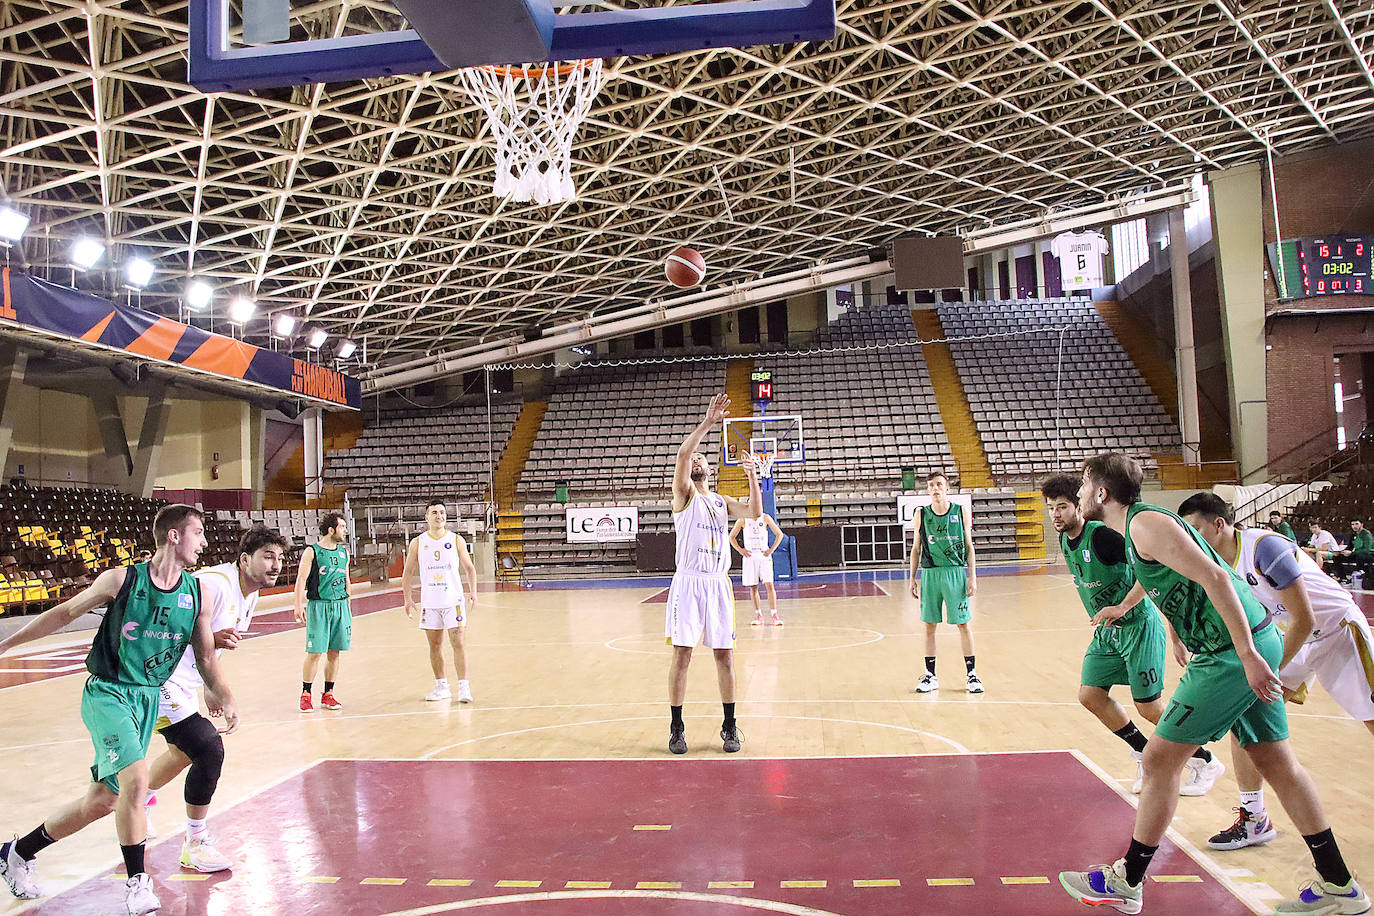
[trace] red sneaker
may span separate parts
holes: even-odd
[[[320,704],[323,709],[330,710],[338,710],[343,708],[342,704],[337,701],[332,692],[327,692],[322,695]]]
[[[299,707],[301,712],[310,712],[314,711],[311,695],[308,693],[302,693],[300,697],[300,703]]]

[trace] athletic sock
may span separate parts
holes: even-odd
[[[975,656],[972,655],[964,657],[966,665],[967,673],[972,674],[975,668]]]
[[[1201,760],[1205,763],[1211,763],[1213,756],[1210,751],[1203,747],[1199,747],[1191,756]]]
[[[1130,845],[1125,857],[1126,880],[1130,886],[1135,887],[1140,885],[1154,855],[1158,848],[1157,846],[1148,846],[1132,838]]]
[[[332,693],[334,686],[335,682],[331,681],[325,681],[324,683],[323,692],[327,694]]]
[[[18,839],[14,843],[15,852],[26,861],[32,860],[42,850],[54,844],[56,840],[49,835],[44,825],[40,825],[28,834]]]
[[[313,686],[313,682],[307,681],[302,681],[302,693],[307,695],[311,693]]]
[[[187,818],[187,839],[202,839],[207,831],[206,821],[203,819],[198,820]]]
[[[449,683],[447,678],[436,678],[436,685],[440,687],[447,687]]]
[[[925,659],[926,672],[933,676],[936,674],[936,658],[928,655]]]
[[[1133,722],[1128,722],[1126,726],[1113,732],[1130,746],[1133,751],[1143,753],[1148,740]]]
[[[1324,882],[1339,887],[1345,887],[1351,882],[1352,877],[1342,857],[1332,831],[1329,827],[1324,831],[1302,837],[1312,854],[1315,867]]]
[[[724,716],[723,727],[730,728],[735,726],[735,702],[723,703],[723,710]]]
[[[126,868],[126,873],[129,878],[136,875],[145,873],[146,869],[144,864],[146,843],[140,843],[132,845],[121,845],[121,850]]]
[[[1264,798],[1264,792],[1262,788],[1255,791],[1239,791],[1242,806],[1256,822],[1263,820],[1267,813]]]
[[[671,726],[674,730],[684,728],[682,712],[683,707],[679,705],[677,706],[670,706],[671,716]]]

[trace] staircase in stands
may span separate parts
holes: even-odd
[[[732,358],[727,362],[726,383],[726,392],[730,399],[730,417],[747,417],[753,415],[751,377],[754,367],[754,360],[747,358]],[[720,454],[712,457],[712,463],[718,467],[717,492],[737,498],[745,498],[748,494],[748,485],[745,473],[740,466],[726,467],[721,461]]]
[[[976,428],[969,404],[948,345],[944,343],[926,343],[922,348],[942,420],[959,474],[961,488],[990,487],[994,485],[990,467]],[[923,340],[940,340],[946,336],[935,309],[919,309],[911,312],[916,331]]]
[[[524,404],[514,425],[508,442],[494,473],[495,501],[497,505],[496,549],[498,558],[497,577],[516,577],[523,562],[523,514],[517,503],[516,494],[519,482],[547,409],[547,401],[531,401]],[[500,559],[509,556],[516,562],[509,570],[504,568]]]
[[[307,508],[304,462],[304,446],[303,441],[266,485],[262,509],[290,509]],[[361,411],[331,411],[323,413],[323,448],[326,456],[332,451],[343,451],[353,448],[364,431],[363,415]],[[321,499],[310,501],[314,506],[335,507],[342,505],[346,487],[332,487],[323,489]]]

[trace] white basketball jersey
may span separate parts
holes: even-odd
[[[713,492],[702,493],[694,488],[690,500],[681,512],[675,513],[673,518],[676,536],[676,567],[679,572],[727,575],[730,565],[727,530],[728,510],[724,498]]]
[[[250,597],[242,594],[236,561],[202,569],[194,574],[202,587],[202,601],[211,608],[211,628],[214,633],[232,627],[241,634],[248,630],[257,604],[258,593],[255,589]],[[197,692],[204,684],[196,665],[193,648],[188,647],[168,680],[162,688],[160,714],[166,716],[174,723],[197,711],[199,707]],[[217,658],[224,650],[216,650]]]
[[[746,549],[751,552],[767,550],[768,544],[768,536],[769,530],[765,521],[761,519],[745,519],[743,523],[743,543]]]
[[[418,562],[421,580],[421,608],[439,609],[461,606],[464,602],[456,543],[457,535],[449,531],[437,539],[433,538],[426,532],[418,535]]]
[[[1060,261],[1062,286],[1064,290],[1092,289],[1102,286],[1102,256],[1108,249],[1107,242],[1099,234],[1090,233],[1064,233],[1054,238],[1051,244],[1051,251]]]
[[[1340,630],[1342,620],[1360,614],[1348,592],[1334,580],[1323,572],[1310,556],[1277,533],[1261,528],[1247,528],[1238,531],[1237,571],[1244,575],[1255,596],[1274,616],[1280,628],[1286,630],[1290,616],[1277,591],[1258,567],[1255,557],[1256,546],[1263,538],[1272,537],[1284,541],[1296,556],[1301,572],[1301,581],[1309,597],[1315,618],[1313,631],[1307,642],[1311,643]]]

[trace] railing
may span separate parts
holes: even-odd
[[[1267,482],[1272,488],[1233,508],[1233,515],[1237,521],[1252,521],[1263,516],[1264,512],[1291,496],[1294,490],[1284,490],[1282,484],[1292,484],[1307,488],[1307,498],[1311,498],[1311,489],[1314,484],[1345,468],[1374,460],[1374,436],[1367,425],[1353,444],[1326,456],[1313,463],[1300,473],[1293,475],[1272,475]],[[1319,436],[1308,440],[1286,453],[1291,454],[1316,440]],[[1284,476],[1300,478],[1283,480]],[[1320,435],[1324,436],[1332,432],[1328,430]]]

